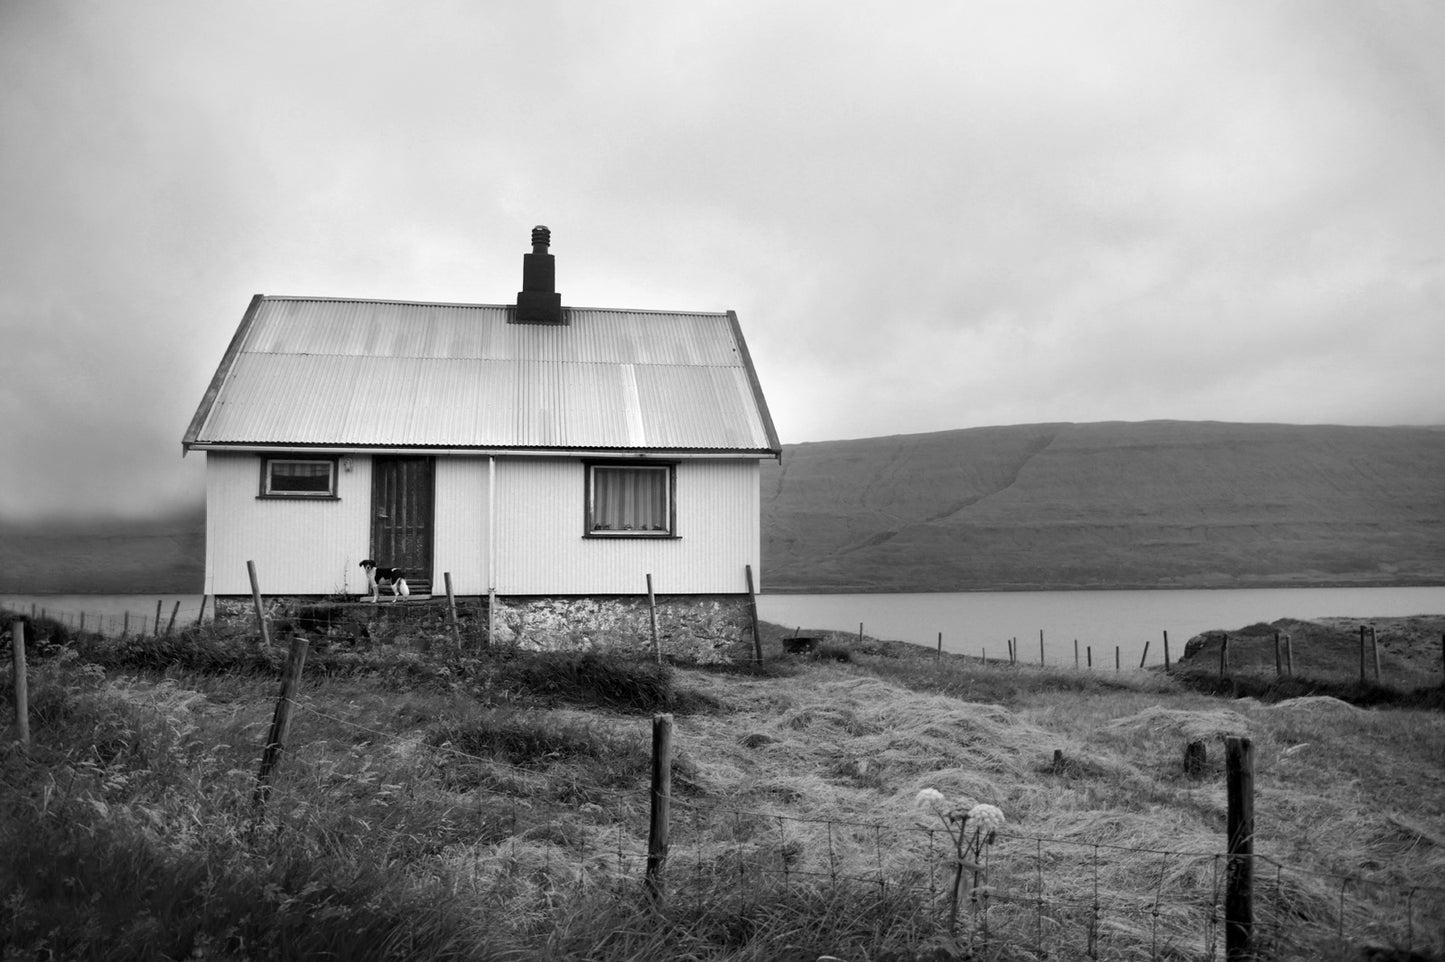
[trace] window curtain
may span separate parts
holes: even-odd
[[[668,472],[662,468],[595,467],[593,477],[593,530],[627,531],[666,531],[668,527]]]

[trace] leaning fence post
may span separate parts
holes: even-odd
[[[1373,624],[1370,628],[1370,638],[1373,660],[1374,678],[1377,685],[1381,683],[1381,675],[1379,654],[1376,630]]]
[[[173,633],[174,625],[179,611],[180,603],[179,599],[174,602],[173,609],[167,624],[166,635],[169,636]]]
[[[271,780],[289,730],[293,694],[299,686],[309,643],[304,636],[292,637],[290,652],[273,718],[257,776],[257,783],[253,796],[253,806],[263,806],[269,796]]]
[[[1230,962],[1253,959],[1253,878],[1254,780],[1252,742],[1247,737],[1229,736],[1226,740],[1228,858],[1225,902],[1226,958]]]
[[[745,568],[746,585],[749,597],[751,624],[753,637],[754,657],[754,663],[762,664],[762,649],[755,591],[751,565],[747,564]]]
[[[653,717],[652,769],[651,778],[651,808],[645,881],[645,890],[652,904],[660,904],[662,897],[662,871],[667,857],[669,845],[669,823],[671,788],[671,764],[673,715],[659,714]]]
[[[268,651],[271,647],[271,643],[264,613],[255,563],[248,560],[247,566],[253,598],[262,644]]]
[[[30,736],[28,712],[28,682],[26,672],[25,633],[25,624],[21,619],[12,620],[11,628],[14,676],[15,714],[17,739],[23,749],[28,749],[30,742]]]
[[[1140,663],[1140,669],[1144,668],[1147,661],[1147,658],[1150,645],[1150,641],[1146,639]]]
[[[462,643],[451,573],[448,571],[443,573],[443,577],[448,603],[448,618],[456,648],[460,651],[462,647]]]

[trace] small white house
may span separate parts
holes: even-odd
[[[362,558],[405,569],[414,594],[439,591],[446,571],[457,595],[558,596],[638,595],[651,573],[658,594],[699,595],[744,593],[746,565],[760,578],[760,459],[779,457],[781,448],[735,313],[694,313],[561,307],[547,228],[536,228],[516,305],[482,305],[254,296],[183,438],[184,451],[203,451],[206,459],[206,594],[224,597],[250,594],[247,561],[254,561],[266,595],[315,596],[363,592]]]

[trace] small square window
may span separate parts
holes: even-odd
[[[674,466],[670,464],[625,465],[598,463],[587,465],[587,510],[586,535],[601,537],[673,537],[675,522],[673,498],[674,486]]]
[[[336,461],[331,459],[276,459],[268,458],[263,460],[262,483],[262,497],[312,497],[317,498],[336,497]]]

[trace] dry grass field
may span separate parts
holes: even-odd
[[[274,790],[264,808],[252,807],[256,765],[273,711],[283,653],[257,651],[254,639],[211,632],[119,645],[86,638],[33,646],[30,680],[33,743],[27,753],[0,733],[0,958],[732,960],[1175,959],[1223,958],[1224,736],[1247,736],[1253,745],[1256,794],[1256,942],[1265,959],[1361,958],[1366,945],[1398,953],[1373,958],[1440,958],[1445,940],[1445,717],[1437,708],[1358,707],[1337,696],[1230,698],[1200,692],[1161,672],[1095,672],[988,665],[888,642],[827,639],[813,657],[784,656],[778,627],[767,626],[763,666],[702,669],[592,654],[456,653],[438,639],[397,634],[362,649],[334,639],[313,646]],[[656,902],[644,898],[652,717],[673,716],[671,845]],[[1007,821],[967,872],[953,921],[950,824],[914,803],[924,788],[941,792],[950,806],[997,805]],[[1184,745],[1206,744],[1205,771],[1185,774]]]

